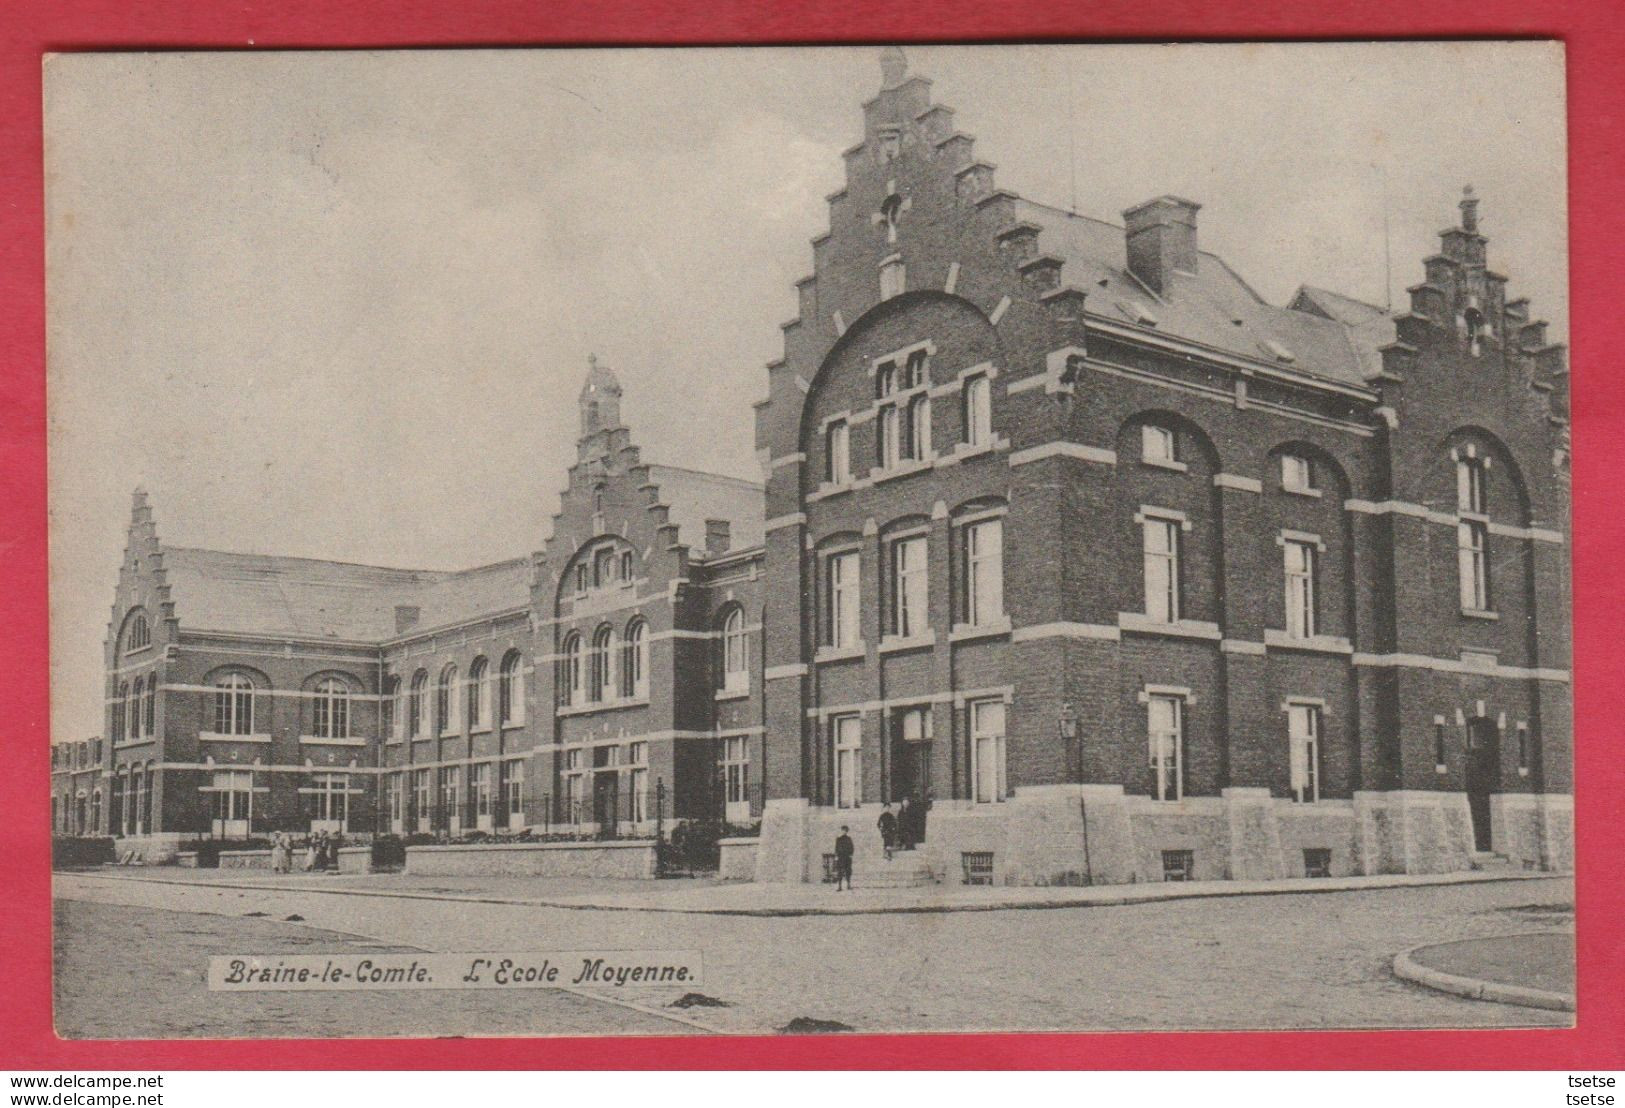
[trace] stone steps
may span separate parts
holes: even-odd
[[[1510,870],[1514,868],[1509,858],[1505,855],[1500,853],[1475,851],[1471,858],[1471,868],[1476,871],[1495,870]]]
[[[882,856],[856,859],[854,864],[853,887],[874,889],[885,888],[911,888],[934,884],[936,879],[931,864],[916,852],[902,852],[888,861]]]

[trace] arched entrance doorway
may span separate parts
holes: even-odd
[[[1469,720],[1467,728],[1467,751],[1465,785],[1473,828],[1475,847],[1480,852],[1491,851],[1490,796],[1499,787],[1500,733],[1495,720],[1480,716]]]

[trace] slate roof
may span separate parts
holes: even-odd
[[[1333,309],[1317,312],[1268,304],[1216,254],[1200,251],[1196,275],[1174,274],[1171,286],[1159,296],[1127,272],[1124,228],[1021,198],[1015,202],[1016,218],[1040,226],[1039,251],[1064,260],[1063,282],[1087,292],[1087,312],[1252,359],[1269,362],[1286,371],[1358,385],[1381,366],[1377,348],[1395,338],[1392,317],[1382,310],[1335,294],[1324,294]],[[1359,316],[1354,304],[1376,314]],[[1291,355],[1290,361],[1279,356],[1278,349]]]
[[[650,481],[659,486],[660,500],[670,508],[670,519],[679,526],[679,541],[688,545],[694,554],[703,555],[705,548],[705,523],[707,519],[726,519],[730,525],[730,551],[760,546],[764,542],[765,502],[763,485],[745,480],[678,467],[650,464]]]
[[[396,606],[417,606],[420,615],[410,630],[431,629],[522,607],[529,602],[529,558],[517,558],[457,572],[383,567],[277,555],[247,554],[166,545],[163,564],[182,627],[272,637],[284,635],[378,644],[397,637]],[[679,539],[703,556],[706,519],[729,520],[732,551],[763,543],[764,506],[762,486],[748,481],[678,467],[653,465],[649,473],[679,530]]]
[[[422,609],[416,627],[428,628],[522,606],[528,602],[528,562],[517,559],[457,572],[389,568],[294,557],[235,553],[180,547],[164,547],[164,566],[179,621],[186,628],[270,636],[285,635],[377,643],[396,636],[395,605],[413,605]]]

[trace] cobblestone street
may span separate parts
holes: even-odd
[[[576,996],[528,995],[522,1000],[451,993],[411,994],[408,1012],[371,1030],[348,1016],[376,1006],[335,1003],[345,1020],[268,1018],[265,1005],[292,1012],[288,994],[200,998],[203,959],[210,953],[261,953],[284,949],[265,923],[301,915],[301,950],[328,950],[304,928],[327,929],[335,945],[363,936],[380,943],[440,951],[653,948],[702,950],[706,993],[729,1006],[689,1010],[691,1015],[719,1031],[770,1033],[798,1017],[836,1021],[859,1031],[1221,1029],[1567,1026],[1570,1015],[1457,998],[1399,982],[1388,972],[1394,953],[1419,943],[1572,926],[1572,881],[1563,878],[1307,894],[1226,897],[1092,908],[769,918],[591,910],[234,888],[59,873],[56,896],[69,901],[58,940],[61,1030],[68,1034],[142,1033],[156,1008],[178,1005],[163,1034],[236,1035],[350,1033],[680,1033],[691,1028]],[[212,921],[179,942],[154,923],[124,929],[117,943],[172,966],[175,981],[153,996],[117,994],[80,1030],[64,1021],[78,983],[127,971],[81,922],[86,902],[205,914],[174,918]],[[653,1009],[676,996],[653,992],[637,998]]]

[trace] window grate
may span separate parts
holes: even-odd
[[[1312,878],[1325,878],[1331,876],[1331,850],[1327,848],[1303,848],[1303,855],[1305,876]]]
[[[992,852],[962,852],[963,883],[967,885],[993,885],[993,860],[994,856]]]
[[[1185,882],[1193,880],[1194,864],[1194,852],[1190,850],[1162,850],[1163,880],[1171,882]]]
[[[832,853],[824,853],[822,857],[822,883],[827,884],[836,883],[836,855]]]

